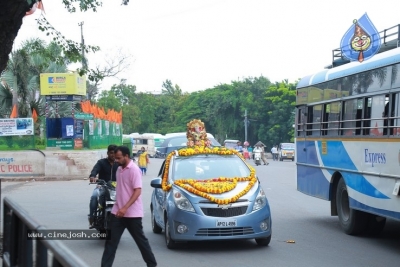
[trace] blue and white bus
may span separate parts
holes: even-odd
[[[381,33],[382,43],[381,50],[372,58],[363,62],[343,62],[333,61],[332,65],[317,73],[301,79],[297,86],[296,113],[296,134],[297,189],[305,194],[330,201],[331,215],[338,216],[341,227],[347,234],[378,233],[383,229],[387,218],[400,220],[400,68],[400,24]],[[387,32],[394,29],[395,33],[389,36]]]

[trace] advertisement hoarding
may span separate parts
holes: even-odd
[[[0,136],[7,136],[26,135],[34,135],[33,120],[32,118],[18,118],[14,119],[0,119]]]
[[[40,73],[40,94],[49,96],[54,95],[60,96],[61,95],[86,95],[86,76],[81,76],[77,73]]]

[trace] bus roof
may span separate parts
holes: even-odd
[[[305,77],[300,80],[297,86],[298,89],[340,78],[351,75],[386,66],[398,63],[400,63],[400,47],[393,49],[376,55],[370,59],[365,61],[361,63],[357,61],[352,62],[335,68],[330,69],[326,69],[317,73],[313,75],[309,75]]]

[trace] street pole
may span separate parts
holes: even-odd
[[[247,141],[247,132],[248,122],[247,113],[247,109],[245,109],[245,118],[244,122],[245,126],[245,140],[243,141]]]
[[[84,23],[83,21],[79,23],[78,22],[78,26],[82,27],[81,28],[81,46],[82,62],[82,67],[83,69],[87,69],[87,63],[85,57],[84,45],[83,28]]]

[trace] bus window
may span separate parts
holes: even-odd
[[[371,112],[372,98],[370,97],[364,99],[363,119],[363,126],[362,124],[363,131],[363,135],[368,135],[370,134],[371,120]]]
[[[389,101],[389,95],[385,96],[386,95],[378,95],[380,96],[376,96],[372,97],[370,112],[370,128],[369,135],[374,136],[383,136],[384,121],[383,117],[385,116],[385,101],[387,96],[387,104]]]
[[[385,103],[384,110],[382,114],[383,120],[383,135],[391,135],[396,134],[394,126],[395,119],[394,119],[396,112],[396,100],[397,96],[396,94],[392,94],[390,95],[386,95],[385,98]]]
[[[297,136],[301,136],[304,130],[305,120],[305,113],[306,107],[299,107],[297,111],[298,112],[297,117]]]
[[[400,127],[400,117],[399,119],[400,113],[400,93],[396,93],[395,96],[396,101],[394,101],[394,108],[392,113],[395,118],[394,120],[393,118],[393,124],[396,125],[393,131],[393,135],[398,136],[400,135],[400,128],[396,128],[399,127]],[[395,122],[397,123],[394,123]]]
[[[334,103],[326,104],[325,106],[324,115],[324,119],[322,135],[324,135],[337,136],[339,132],[339,123],[341,106],[341,102],[332,102]]]
[[[320,135],[321,115],[322,109],[322,105],[316,105],[308,108],[307,121],[307,135],[318,136]]]
[[[360,135],[362,112],[362,99],[356,99],[352,100],[349,100],[345,102],[344,103],[344,110],[342,126],[342,135],[350,136],[355,135]]]

